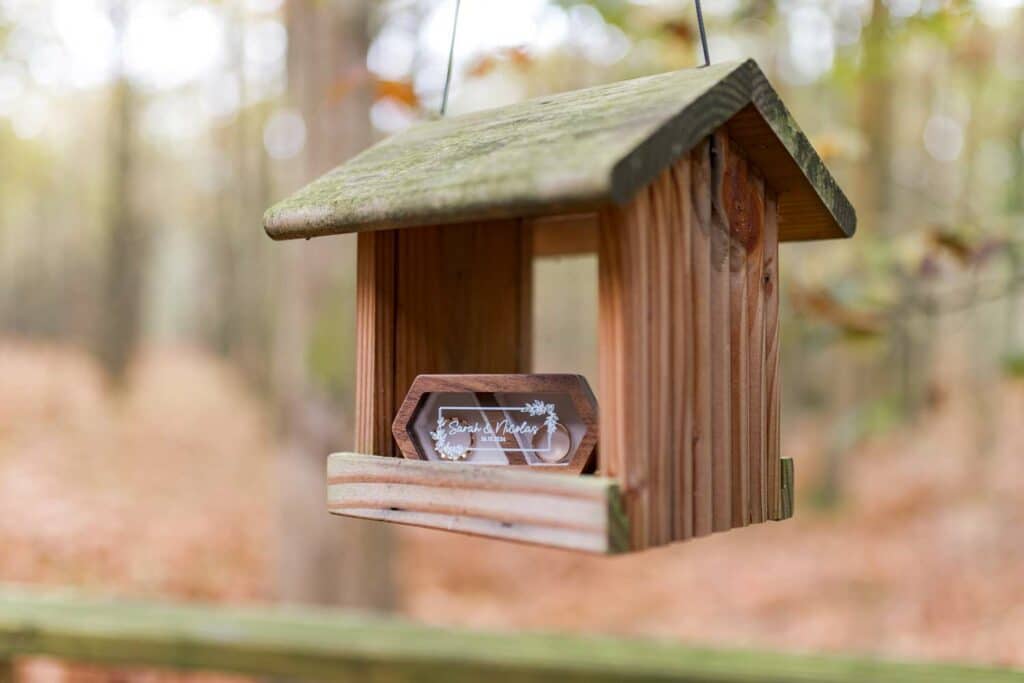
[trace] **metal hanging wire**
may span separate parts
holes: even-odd
[[[706,67],[711,65],[711,61],[705,24],[702,11],[701,0],[695,0],[695,5],[699,31],[705,64],[703,65]]]
[[[451,35],[451,40],[448,61],[447,70],[444,87],[440,112],[442,118],[446,113],[448,104],[454,57],[457,29],[461,4],[461,0],[456,0],[455,10]]]
[[[446,114],[448,105],[452,75],[458,23],[461,6],[461,0],[456,0],[455,7],[448,60],[440,113],[442,117]],[[701,0],[694,0],[701,43],[704,59],[704,67],[711,66],[711,61],[705,23],[702,10]]]

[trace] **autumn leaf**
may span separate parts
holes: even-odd
[[[494,55],[485,55],[474,62],[467,71],[467,75],[471,77],[478,78],[486,76],[496,68],[498,61]]]
[[[525,47],[518,46],[509,48],[505,52],[507,59],[514,65],[520,68],[527,68],[533,64],[533,57]]]
[[[355,68],[350,70],[332,84],[327,93],[327,101],[330,106],[337,105],[359,88],[372,84],[375,100],[390,98],[396,100],[413,108],[418,108],[420,104],[419,98],[411,81],[384,79],[377,78],[365,68]]]
[[[964,237],[955,233],[950,230],[939,227],[935,227],[929,233],[929,240],[934,247],[940,250],[947,252],[956,258],[956,260],[962,264],[966,264],[972,261],[974,250]]]
[[[886,326],[885,316],[874,312],[852,308],[841,302],[826,290],[820,288],[810,289],[794,285],[789,288],[789,298],[795,309],[809,316],[832,325],[850,336],[861,337],[882,335]]]
[[[389,98],[402,103],[412,108],[418,108],[420,105],[420,100],[411,81],[403,80],[393,80],[379,79],[375,81],[375,99],[382,99]]]
[[[681,41],[686,44],[692,44],[696,39],[695,29],[689,21],[676,20],[666,22],[662,26],[663,30],[676,39]]]
[[[472,64],[467,71],[467,75],[478,78],[483,77],[494,71],[501,63],[508,63],[520,69],[527,69],[534,63],[534,59],[530,52],[523,46],[516,46],[499,50],[481,57]]]

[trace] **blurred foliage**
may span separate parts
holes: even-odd
[[[1019,379],[1024,379],[1024,351],[1019,351],[1003,357],[1003,368],[1008,376]]]
[[[308,369],[312,377],[316,378],[319,387],[337,400],[343,401],[354,393],[354,359],[356,339],[352,329],[352,321],[355,315],[355,300],[351,294],[354,289],[354,272],[348,272],[345,277],[332,284],[333,291],[327,295],[336,304],[325,310],[315,320],[311,335],[307,360]]]

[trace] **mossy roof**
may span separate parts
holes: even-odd
[[[577,212],[610,203],[624,204],[670,165],[722,125],[762,172],[769,187],[779,194],[780,238],[788,241],[852,236],[857,221],[853,208],[754,60],[678,71],[549,96],[499,108],[423,123],[378,144],[266,211],[265,230],[276,240],[480,220]]]

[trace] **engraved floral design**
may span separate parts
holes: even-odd
[[[446,419],[443,415],[439,415],[437,421],[435,430],[429,433],[434,442],[435,451],[442,459],[450,461],[460,461],[465,459],[472,449],[468,445],[449,442],[452,432],[451,426],[458,426],[461,422],[456,418]],[[534,417],[544,417],[544,426],[549,437],[553,435],[558,428],[559,420],[554,404],[545,402],[541,400],[535,400],[526,404],[518,410]]]
[[[437,430],[429,433],[433,439],[436,452],[444,459],[452,461],[458,461],[465,458],[469,450],[467,446],[462,444],[452,444],[448,442],[449,433],[447,420],[442,416],[439,416],[437,422]]]
[[[558,423],[558,417],[555,411],[555,405],[550,403],[546,403],[540,400],[536,400],[526,404],[522,410],[532,416],[545,416],[545,426],[550,437],[556,430]]]

